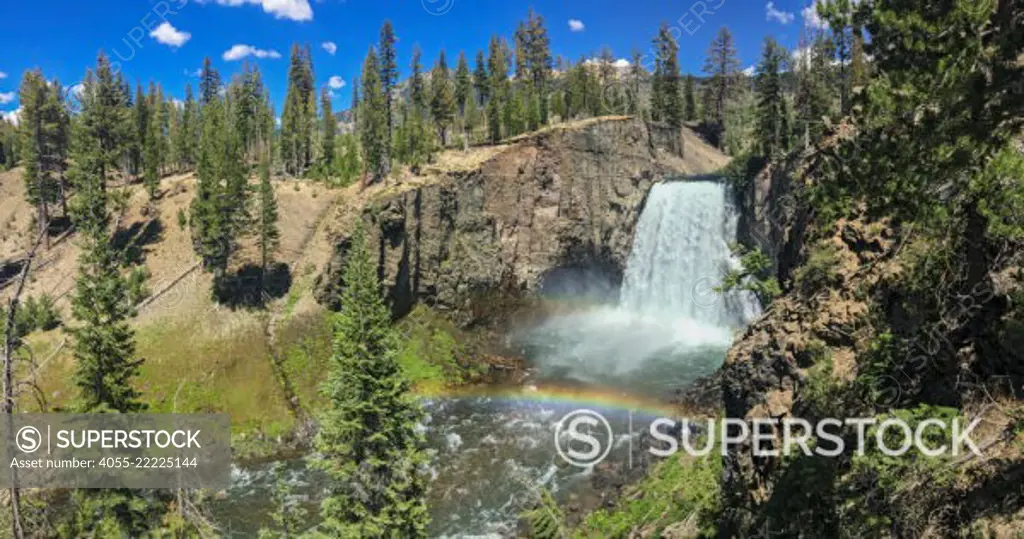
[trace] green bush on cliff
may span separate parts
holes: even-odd
[[[838,247],[826,242],[821,242],[812,247],[805,263],[794,272],[794,281],[797,287],[805,291],[811,291],[834,284],[835,276],[835,267],[838,262]]]
[[[671,457],[657,464],[645,479],[636,486],[633,491],[622,496],[618,505],[613,509],[603,509],[590,514],[574,531],[573,536],[580,539],[595,537],[627,537],[633,531],[642,529],[651,530],[656,538],[670,527],[682,527],[703,537],[716,536],[715,520],[719,510],[720,478],[722,467],[721,457],[713,454],[704,457],[694,458],[682,456]]]
[[[737,289],[749,291],[755,293],[764,303],[768,303],[776,297],[783,293],[777,279],[772,274],[772,263],[771,258],[758,248],[752,250],[738,245],[732,247],[734,254],[741,256],[740,269],[730,271],[724,278],[721,286],[717,287],[716,291],[722,293]]]

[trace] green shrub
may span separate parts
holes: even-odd
[[[22,303],[17,313],[15,324],[19,335],[23,336],[38,330],[47,331],[57,328],[61,323],[59,312],[55,309],[55,302],[49,294],[42,294],[37,297],[30,297]]]
[[[838,249],[834,244],[826,242],[820,242],[812,247],[805,263],[794,271],[794,283],[805,292],[829,286],[836,283],[836,276],[835,267],[839,262]]]
[[[782,291],[777,279],[772,274],[772,260],[758,248],[751,250],[739,245],[732,247],[734,253],[741,256],[741,269],[730,271],[725,277],[722,284],[715,290],[721,293],[737,289],[750,291],[758,295],[763,303],[769,303],[776,297],[781,295]]]
[[[716,537],[716,527],[714,523],[719,511],[720,478],[722,467],[721,457],[713,454],[695,459],[681,456],[673,456],[657,464],[643,481],[636,486],[634,492],[623,495],[614,509],[602,509],[588,515],[573,533],[573,537],[584,539],[595,537],[628,537],[633,530],[651,529],[655,538],[668,526],[688,520],[694,522],[702,537]]]

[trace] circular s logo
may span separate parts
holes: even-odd
[[[608,421],[600,414],[594,411],[586,409],[579,409],[571,412],[562,418],[555,429],[555,442],[556,450],[561,458],[572,465],[583,468],[589,468],[599,463],[605,459],[611,450],[613,442],[613,433]],[[604,430],[602,437],[604,441],[595,436],[595,431]]]
[[[17,447],[24,453],[33,453],[41,447],[42,443],[42,437],[40,432],[37,428],[30,426],[24,426],[17,431],[15,438]]]
[[[436,16],[446,15],[454,6],[455,0],[421,0],[421,3],[424,9],[430,14]]]

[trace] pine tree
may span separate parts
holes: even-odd
[[[442,146],[447,145],[449,131],[455,115],[456,104],[449,71],[444,50],[442,50],[431,76],[431,113],[438,133],[438,137]]]
[[[196,146],[199,136],[198,124],[199,118],[199,113],[198,106],[193,96],[191,84],[186,84],[185,99],[182,114],[182,120],[181,127],[179,131],[179,140],[178,145],[181,152],[181,159],[183,167],[190,169],[196,165]]]
[[[508,62],[506,53],[507,45],[497,36],[493,36],[490,43],[488,61],[488,92],[487,111],[489,138],[491,143],[497,143],[501,140],[502,132],[502,112],[504,108],[503,101],[506,97],[505,89],[507,84],[508,68]]]
[[[134,103],[133,116],[135,128],[132,138],[130,152],[131,167],[132,173],[136,175],[137,180],[139,173],[144,173],[145,167],[144,162],[145,143],[146,139],[149,135],[149,129],[148,125],[150,116],[146,97],[141,84],[137,84]]]
[[[831,46],[823,35],[817,35],[811,45],[802,47],[805,53],[797,59],[796,69],[797,85],[795,100],[797,130],[805,148],[810,146],[812,140],[817,140],[822,136],[824,129],[823,119],[828,116],[832,98],[827,81]]]
[[[736,91],[737,77],[740,66],[732,35],[727,28],[723,27],[718,33],[712,43],[704,67],[704,71],[710,79],[706,82],[708,107],[705,112],[705,116],[710,126],[719,132],[718,139],[720,146],[724,139],[721,135],[725,125],[727,104]]]
[[[697,109],[695,97],[695,79],[693,75],[688,75],[685,77],[684,88],[684,120],[688,122],[694,122],[697,118]]]
[[[146,132],[143,142],[144,184],[150,199],[155,199],[159,184],[159,164],[160,160],[159,141],[162,135],[159,129],[160,120],[158,111],[161,105],[155,83],[151,81],[149,87],[149,92],[145,108],[148,117],[145,122]]]
[[[598,74],[601,88],[602,108],[599,114],[618,114],[622,112],[622,98],[617,82],[617,70],[614,64],[615,58],[612,50],[608,47],[603,47],[598,58]]]
[[[72,313],[78,324],[72,331],[75,338],[74,355],[76,362],[75,382],[79,388],[77,409],[82,412],[134,412],[145,408],[131,384],[138,371],[141,361],[135,357],[134,333],[127,322],[134,309],[128,300],[126,281],[121,273],[120,256],[110,243],[106,182],[115,150],[119,145],[128,112],[122,91],[118,88],[105,56],[100,54],[95,75],[88,75],[84,84],[80,127],[76,131],[73,159],[75,166],[75,183],[77,187],[75,224],[83,239],[78,276],[72,301]]]
[[[428,98],[422,72],[421,53],[419,47],[414,46],[411,64],[410,87],[410,102],[404,111],[404,119],[400,135],[401,159],[415,169],[425,162],[431,159],[434,145],[425,124],[428,113]]]
[[[73,161],[72,180],[77,183],[77,176],[86,173],[102,179],[101,189],[106,189],[105,181],[114,171],[119,169],[131,131],[131,112],[121,79],[112,70],[109,60],[104,53],[99,54],[95,71],[87,73],[82,96],[82,110],[77,119],[79,135],[75,138],[74,145],[79,146],[76,153],[77,157]]]
[[[190,219],[194,244],[207,270],[213,272],[216,286],[225,274],[231,257],[237,247],[237,237],[248,221],[248,205],[246,175],[239,138],[229,126],[225,100],[219,98],[203,107],[197,171],[197,193],[190,207]]]
[[[63,170],[63,155],[67,146],[66,133],[62,126],[64,112],[52,93],[58,89],[44,79],[40,71],[34,70],[25,73],[20,90],[21,116],[20,127],[23,151],[24,175],[27,201],[36,207],[36,224],[43,237],[44,247],[49,249],[49,235],[44,233],[50,222],[50,205],[57,202]]]
[[[258,232],[257,243],[261,257],[261,277],[266,275],[274,253],[279,246],[280,234],[278,227],[278,208],[275,193],[270,180],[270,163],[269,152],[265,152],[260,162],[260,184],[258,189],[259,207]]]
[[[321,419],[315,447],[325,458],[317,464],[331,479],[330,493],[321,505],[322,529],[327,535],[339,537],[426,537],[429,518],[425,501],[426,486],[420,469],[425,463],[424,440],[416,427],[423,413],[410,394],[408,382],[396,360],[398,341],[391,324],[390,314],[381,297],[376,267],[366,241],[363,226],[359,225],[353,238],[344,277],[346,287],[341,298],[341,310],[335,318],[334,355],[322,392],[330,404]]]
[[[310,48],[292,45],[288,78],[288,86],[282,118],[281,133],[282,157],[287,171],[296,176],[303,176],[311,164],[313,152],[313,133],[317,123],[315,86]]]
[[[335,159],[335,142],[337,122],[332,109],[331,95],[327,88],[323,88],[321,92],[321,106],[323,118],[322,125],[321,150],[321,157],[323,169],[329,178],[332,172],[332,165]]]
[[[395,99],[394,93],[398,80],[397,55],[395,47],[397,40],[390,20],[385,20],[380,32],[379,46],[378,51],[379,56],[378,61],[380,65],[380,78],[386,115],[387,137],[389,145],[394,130],[393,107]],[[390,156],[390,147],[386,153]]]
[[[360,120],[359,131],[362,146],[364,169],[370,176],[371,182],[381,181],[387,174],[387,148],[390,142],[387,138],[387,120],[385,110],[384,97],[379,75],[380,69],[375,51],[371,48],[366,57],[364,64],[362,78],[362,102],[359,113]]]
[[[350,109],[351,117],[351,121],[354,125],[358,125],[359,120],[358,116],[358,112],[360,105],[360,94],[359,90],[360,86],[360,82],[358,78],[353,81],[352,88],[352,100]]]
[[[79,273],[72,302],[72,312],[78,324],[72,331],[75,338],[74,356],[76,363],[75,381],[79,389],[78,411],[84,412],[133,412],[146,408],[131,385],[142,361],[135,357],[134,332],[127,323],[133,308],[128,301],[126,281],[122,275],[119,261],[120,256],[111,245],[108,232],[107,197],[100,176],[90,173],[79,176],[77,202],[83,210],[76,224],[86,240],[79,261]]]
[[[201,102],[204,106],[212,102],[218,98],[221,85],[221,79],[217,70],[213,68],[211,59],[207,56],[204,61],[200,76],[200,92]]]
[[[158,173],[162,175],[166,170],[168,159],[169,146],[168,142],[169,114],[169,104],[164,95],[162,86],[158,83],[155,101],[156,103],[155,111],[156,124],[155,128],[158,134],[157,143],[157,161]]]
[[[632,56],[630,68],[630,88],[627,105],[628,113],[641,118],[643,114],[640,97],[642,84],[644,79],[644,71],[641,54],[638,50],[635,50]]]
[[[166,103],[167,107],[169,120],[166,137],[167,145],[167,155],[166,162],[169,168],[169,171],[173,173],[180,172],[182,165],[182,149],[180,145],[181,139],[182,107],[177,101],[173,100]]]
[[[860,33],[859,29],[854,26],[854,11],[855,5],[853,0],[831,0],[817,5],[818,14],[826,21],[831,32],[834,56],[837,62],[839,73],[839,83],[840,111],[845,114],[849,111],[852,83],[850,71],[854,45],[856,41],[854,35]],[[858,70],[863,71],[863,49],[860,49],[861,57],[857,59]],[[864,76],[862,71],[858,76]],[[863,45],[862,40],[858,45]]]
[[[475,69],[473,75],[473,84],[477,97],[479,106],[482,107],[486,104],[488,98],[490,85],[489,84],[488,70],[484,52],[480,49],[477,53],[475,61]]]
[[[781,73],[785,67],[786,55],[785,49],[769,36],[765,40],[762,55],[762,59],[757,68],[756,86],[757,94],[757,114],[756,135],[758,150],[763,158],[770,160],[778,157],[788,144],[788,128],[786,100],[782,86]]]
[[[466,106],[471,97],[472,89],[471,77],[466,56],[463,50],[459,55],[457,68],[455,78],[454,98],[457,106],[459,116],[464,118],[466,113]]]

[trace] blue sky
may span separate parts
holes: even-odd
[[[80,81],[100,49],[105,50],[132,82],[160,81],[170,95],[182,98],[186,82],[197,83],[194,73],[208,55],[225,79],[240,68],[242,57],[259,64],[278,112],[284,99],[289,50],[292,43],[309,43],[314,49],[314,68],[319,84],[328,85],[334,76],[335,108],[346,108],[350,101],[350,85],[369,46],[376,42],[383,19],[392,20],[399,38],[399,62],[405,75],[414,43],[422,46],[425,64],[432,64],[442,47],[448,52],[451,64],[463,48],[471,60],[495,32],[509,37],[530,6],[545,17],[551,36],[553,53],[574,59],[595,53],[604,45],[610,46],[618,57],[627,57],[635,47],[646,53],[661,21],[669,23],[679,38],[682,70],[699,73],[709,42],[723,24],[734,32],[744,68],[756,63],[763,37],[772,35],[791,48],[796,46],[810,0],[617,0],[537,0],[531,3],[505,2],[494,0],[89,0],[39,0],[28,2],[7,0],[0,21],[0,99],[0,111],[8,114],[18,108],[17,89],[23,71],[39,66],[48,77],[58,77],[66,86]]]

